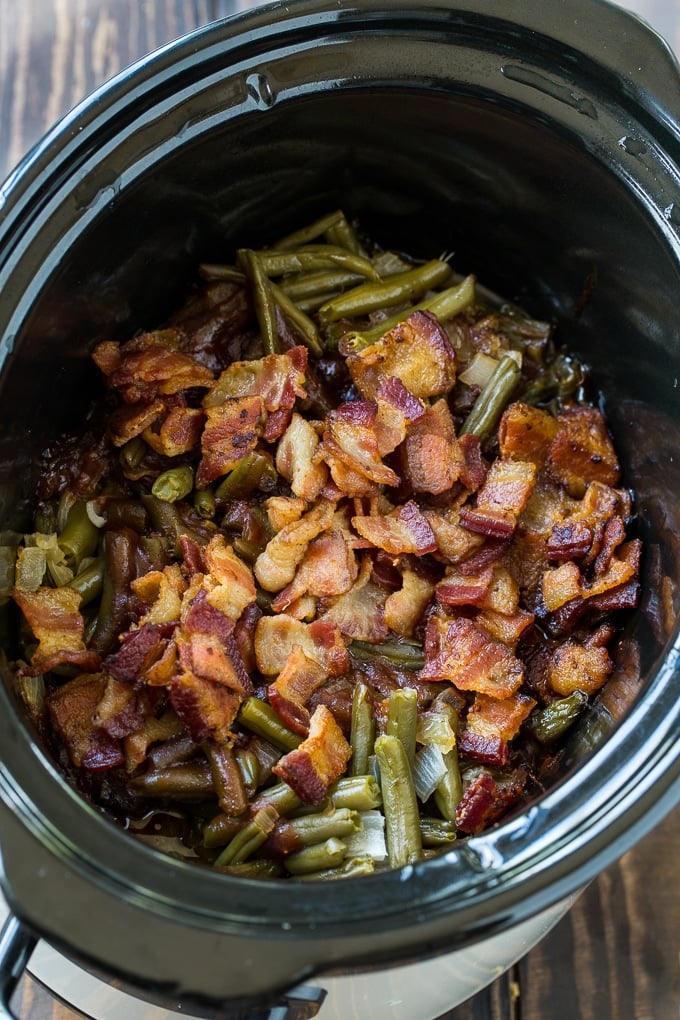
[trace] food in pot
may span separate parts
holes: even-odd
[[[632,503],[603,414],[588,398],[584,366],[556,348],[551,328],[454,273],[446,257],[418,263],[365,242],[342,213],[333,213],[264,250],[239,250],[234,265],[205,265],[190,300],[161,328],[119,342],[99,340],[92,355],[106,385],[78,435],[59,438],[44,456],[32,533],[2,551],[14,601],[21,612],[23,651],[16,664],[18,685],[35,721],[74,784],[150,845],[230,873],[308,879],[355,876],[419,861],[487,828],[537,792],[556,766],[565,737],[613,672],[620,626],[638,600],[641,542],[630,534]]]

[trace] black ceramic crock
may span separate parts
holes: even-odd
[[[455,266],[559,325],[560,334],[591,366],[637,498],[640,531],[645,541],[645,604],[630,623],[625,662],[576,741],[571,766],[544,796],[504,824],[423,865],[321,887],[234,879],[162,857],[118,829],[68,787],[23,720],[6,663],[0,693],[0,834],[3,891],[16,915],[1,940],[6,998],[38,932],[74,959],[143,996],[216,1016],[266,1003],[315,972],[342,967],[385,965],[485,939],[577,890],[652,827],[680,797],[678,636],[660,626],[658,577],[680,584],[678,521],[680,502],[680,239],[680,75],[668,47],[637,19],[599,0],[293,0],[210,26],[142,61],[91,96],[38,145],[0,190],[0,529],[23,528],[37,458],[50,438],[75,422],[96,383],[87,352],[98,338],[120,339],[162,320],[177,305],[198,261],[229,258],[237,244],[256,245],[339,205],[382,242],[420,254],[453,251]],[[4,619],[3,646],[11,654],[11,619]]]

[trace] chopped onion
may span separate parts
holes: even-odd
[[[101,502],[93,499],[88,501],[86,504],[86,513],[88,518],[93,525],[98,528],[103,528],[106,523],[106,518],[102,516],[98,513],[98,505],[101,505]]]
[[[442,752],[436,744],[426,744],[415,756],[413,771],[413,777],[416,793],[421,802],[426,802],[432,795],[443,778],[446,774],[446,764]]]
[[[467,385],[473,386],[477,386],[483,389],[497,367],[499,362],[491,356],[481,352],[476,352],[467,367],[459,376],[460,380]]]
[[[43,675],[29,676],[21,674],[17,678],[17,690],[34,722],[39,722],[43,715],[45,710],[46,700],[46,692],[44,679]]]
[[[347,857],[369,856],[376,861],[384,861],[387,857],[387,850],[385,836],[385,818],[380,810],[371,810],[359,813],[362,825],[358,831],[347,836],[343,836],[343,842],[347,845]]]
[[[438,712],[431,711],[419,714],[416,736],[417,742],[423,744],[434,744],[444,754],[450,752],[456,745],[456,734],[451,725],[449,715],[446,711]]]
[[[42,583],[46,569],[46,555],[44,549],[34,547],[20,548],[17,553],[15,573],[15,586],[18,590],[33,592],[37,590]]]

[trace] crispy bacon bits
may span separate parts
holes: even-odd
[[[193,856],[204,825],[200,856],[225,871],[244,862],[276,874],[294,870],[305,824],[339,824],[329,843],[355,847],[363,817],[380,823],[381,791],[370,773],[375,738],[416,729],[404,748],[404,769],[413,771],[419,813],[467,836],[481,832],[535,793],[557,755],[557,738],[545,752],[535,722],[572,697],[580,713],[607,683],[616,661],[617,614],[638,605],[642,543],[630,533],[634,509],[604,417],[597,407],[568,400],[535,407],[521,399],[552,367],[539,361],[550,327],[486,308],[474,295],[474,277],[450,289],[468,304],[444,322],[427,310],[432,292],[405,293],[403,304],[376,310],[375,299],[351,321],[311,313],[292,322],[276,297],[275,336],[260,334],[262,295],[238,280],[241,267],[203,286],[168,328],[139,334],[125,343],[100,342],[93,352],[107,391],[101,432],[67,440],[44,470],[39,519],[61,521],[52,536],[25,535],[12,597],[26,624],[17,682],[45,688],[43,729],[88,788],[106,790],[105,810],[144,816],[157,804],[177,819],[186,800],[200,802],[186,817]],[[496,411],[497,431],[474,425],[477,396],[503,359],[513,363],[514,394]],[[284,247],[261,254],[262,266],[291,264],[276,286],[292,294],[308,285],[295,253]],[[360,804],[339,808],[348,769],[361,792]],[[381,263],[351,253],[352,266],[370,277]],[[435,777],[439,766],[455,771],[456,759],[463,788]],[[75,499],[79,529],[63,528],[63,517]],[[519,370],[527,336],[532,339],[530,364]],[[324,811],[298,820],[301,803]],[[321,259],[323,246],[313,244],[304,259]],[[401,753],[384,763],[401,775]],[[417,860],[421,839],[417,830],[409,836]],[[384,846],[368,867],[384,867]],[[366,293],[360,286],[343,309]],[[156,486],[160,475],[179,483]],[[451,275],[439,259],[439,279]]]

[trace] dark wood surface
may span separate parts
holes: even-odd
[[[676,810],[639,844],[592,883],[557,927],[509,972],[471,1000],[447,1014],[446,1020],[677,1020],[680,1015],[680,866],[680,810]],[[33,143],[89,91],[143,54],[205,23],[253,5],[247,0],[0,0],[0,180],[16,165]],[[16,998],[21,1020],[74,1020],[74,1012],[53,1000],[47,991],[26,977]],[[680,0],[627,0],[622,5],[645,17],[680,53]]]

